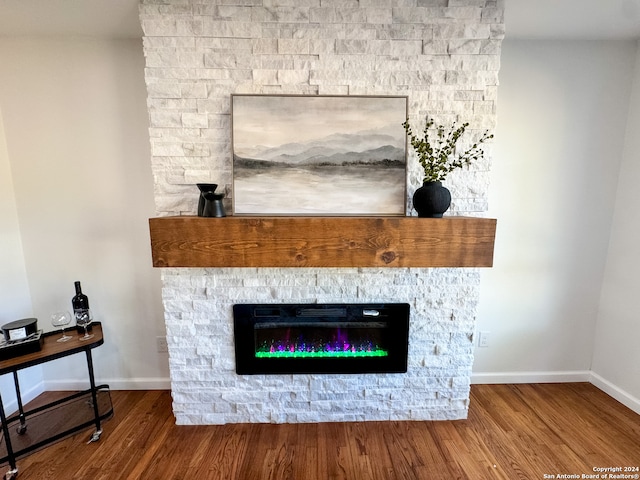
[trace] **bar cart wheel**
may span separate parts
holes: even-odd
[[[102,429],[95,431],[90,438],[87,443],[88,444],[99,441],[102,433]]]
[[[3,477],[4,480],[11,480],[15,479],[18,475],[18,470],[19,469],[15,468],[7,471]]]
[[[24,435],[26,433],[27,429],[27,425],[20,425],[16,428],[16,432],[20,435]]]

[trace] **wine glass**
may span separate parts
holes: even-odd
[[[55,327],[61,327],[62,331],[62,336],[56,342],[65,342],[73,338],[72,336],[66,335],[64,330],[66,325],[70,323],[72,318],[71,314],[67,311],[59,311],[61,312],[56,312],[51,315],[51,324]]]
[[[88,327],[91,323],[93,319],[90,309],[75,312],[76,324],[84,328],[85,332],[84,336],[83,336],[78,340],[84,341],[90,339],[94,337],[94,335],[88,333]]]

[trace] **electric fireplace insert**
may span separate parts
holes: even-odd
[[[402,373],[407,371],[408,335],[410,305],[405,303],[385,303],[381,304],[237,304],[233,306],[236,365],[236,373],[241,374],[320,373]]]

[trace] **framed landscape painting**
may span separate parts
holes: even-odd
[[[407,119],[407,96],[358,96],[232,95],[233,209],[235,215],[345,215],[404,215],[406,200],[406,136],[402,123]]]

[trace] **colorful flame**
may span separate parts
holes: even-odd
[[[305,351],[294,351],[258,352],[255,353],[256,358],[345,358],[368,357],[384,357],[388,356],[388,351],[384,350],[378,350],[374,351],[313,351],[309,352]]]
[[[346,332],[339,329],[333,330],[330,341],[324,338],[310,339],[314,335],[302,336],[292,340],[291,330],[285,329],[279,339],[264,340],[257,348],[255,354],[256,358],[345,358],[368,357],[383,357],[388,356],[389,352],[370,339],[366,338],[360,338],[356,340],[350,340]]]

